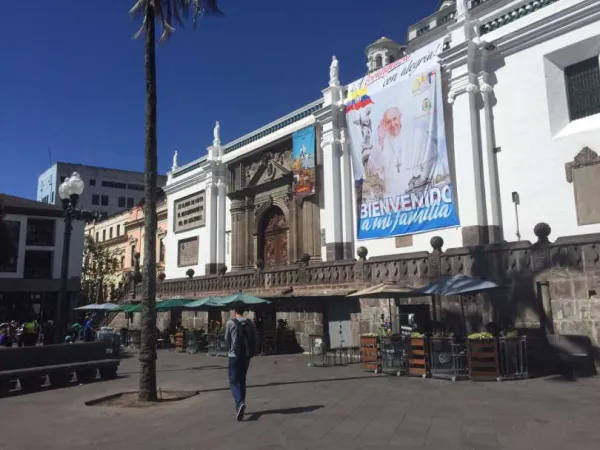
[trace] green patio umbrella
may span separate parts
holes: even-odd
[[[156,302],[156,312],[162,312],[172,310],[170,309],[182,308],[189,303],[195,299],[188,299],[179,297],[175,297]],[[142,312],[143,307],[141,303],[134,305],[127,305],[123,307],[123,311],[129,313]]]
[[[270,304],[271,302],[265,299],[253,296],[243,293],[238,293],[229,296],[218,298],[218,306],[226,306],[235,303],[242,303],[246,305],[266,304]]]
[[[142,312],[142,304],[140,303],[136,304],[132,304],[124,306],[123,309],[124,312],[131,313]]]
[[[220,297],[216,297],[210,296],[208,297],[203,298],[187,303],[184,307],[187,309],[192,309],[207,306],[219,306],[219,303]]]
[[[173,298],[165,299],[161,301],[156,301],[156,307],[157,311],[165,311],[178,308],[182,308],[196,299],[191,299],[179,297],[175,297]]]
[[[121,305],[118,311],[121,312],[129,313],[136,312],[140,312],[141,310],[141,304],[137,303],[130,303],[122,305]]]

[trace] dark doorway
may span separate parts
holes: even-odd
[[[284,214],[280,208],[274,206],[267,210],[261,223],[261,230],[259,242],[259,258],[263,260],[266,265],[283,265],[288,263],[288,224]]]
[[[260,307],[255,310],[255,324],[259,339],[259,352],[263,354],[273,354],[277,353],[277,330],[276,311],[274,306],[270,305],[268,306]]]

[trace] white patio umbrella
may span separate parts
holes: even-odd
[[[74,310],[87,311],[114,311],[120,309],[120,306],[116,304],[110,302],[106,302],[106,303],[97,304],[97,303],[85,305],[74,309]]]

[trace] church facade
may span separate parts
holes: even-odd
[[[170,222],[167,241],[167,278],[180,278],[191,267],[196,275],[215,273],[220,265],[232,270],[251,269],[258,264],[279,265],[297,262],[307,255],[312,260],[331,261],[356,258],[356,248],[364,245],[372,256],[427,250],[432,236],[441,236],[450,248],[524,239],[534,241],[533,226],[540,221],[551,223],[557,236],[600,232],[600,209],[592,193],[599,188],[596,163],[600,160],[593,145],[600,139],[600,105],[593,87],[598,87],[598,21],[600,6],[594,1],[554,0],[525,2],[489,1],[441,2],[441,9],[409,30],[408,48],[383,37],[367,48],[368,70],[373,73],[442,38],[445,49],[438,54],[442,77],[443,112],[449,165],[459,220],[456,226],[425,232],[359,241],[357,229],[357,191],[353,177],[351,131],[346,116],[339,108],[348,97],[348,87],[340,85],[337,61],[332,63],[329,83],[320,99],[228,144],[221,145],[218,128],[207,156],[180,167],[175,160],[167,185]],[[311,190],[300,195],[295,190],[294,132],[314,127],[314,182]],[[577,94],[590,85],[591,95]]]
[[[531,241],[547,245],[551,226],[553,236],[567,236],[581,254],[577,264],[590,264],[585,248],[600,242],[600,156],[600,4],[593,0],[449,0],[440,2],[439,9],[409,29],[405,46],[383,37],[367,47],[367,75],[362,79],[344,86],[340,81],[340,69],[334,56],[329,71],[329,82],[317,100],[229,143],[221,143],[218,121],[208,155],[181,166],[175,154],[166,187],[169,216],[166,238],[165,278],[158,290],[163,294],[228,294],[242,289],[274,297],[302,297],[302,303],[287,303],[285,319],[302,309],[307,331],[322,331],[342,307],[328,312],[314,298],[329,297],[333,303],[361,285],[385,281],[423,282],[436,274],[465,273],[483,275],[509,282],[509,260],[520,266],[519,255],[531,255]],[[433,211],[427,215],[430,225],[415,229],[405,217],[401,227],[383,233],[378,216],[386,208],[400,218],[405,209],[432,208],[445,202],[454,208],[438,222]],[[399,153],[417,141],[423,150],[410,162],[393,160],[405,181],[394,180],[395,200],[385,200],[384,171],[390,172],[389,154]],[[378,104],[406,74],[410,93],[423,114],[392,105],[378,112]],[[378,322],[379,304],[360,301],[358,307],[344,313],[352,322]],[[424,137],[390,145],[388,157],[382,150],[398,131],[422,130]],[[526,293],[541,303],[532,284],[556,260],[547,255],[535,276],[528,272]],[[500,263],[489,270],[472,255],[480,250],[493,252]],[[589,323],[584,333],[599,339],[600,317],[584,319]],[[569,295],[589,301],[597,283],[591,277],[582,292]],[[444,244],[453,262],[432,258]],[[419,81],[431,84],[432,97],[416,97],[424,92]],[[381,95],[370,92],[375,83],[380,83]],[[370,195],[377,206],[365,206]],[[358,336],[358,325],[347,332]]]

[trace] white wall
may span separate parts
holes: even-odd
[[[165,265],[165,274],[167,279],[186,277],[186,272],[190,268],[194,270],[195,276],[205,275],[205,265],[208,261],[209,249],[209,234],[208,217],[206,217],[206,222],[205,226],[186,231],[175,233],[173,229],[175,213],[174,203],[179,199],[206,189],[206,182],[202,181],[198,183],[168,195],[167,199],[168,203],[168,221],[167,234],[165,238],[165,248],[166,252]],[[199,236],[199,256],[197,265],[178,267],[178,240]],[[209,206],[210,196],[206,194],[205,199],[205,214]]]
[[[41,216],[30,216],[7,214],[2,220],[20,222],[19,252],[16,272],[0,272],[0,278],[23,278],[25,258],[25,250],[40,250],[53,252],[53,263],[52,265],[53,279],[60,279],[61,271],[63,243],[64,241],[64,220],[61,218],[52,218]],[[27,222],[28,217],[51,220],[55,220],[55,245],[51,247],[49,246],[26,246]],[[80,222],[74,222],[71,239],[71,243],[69,263],[69,278],[80,277],[82,268],[84,223]]]
[[[592,54],[587,53],[588,46],[576,45],[591,37],[596,41],[595,56],[600,52],[600,23],[592,24],[549,40],[505,58],[505,66],[498,70],[496,74],[498,81],[495,91],[498,101],[495,111],[497,145],[502,147],[498,157],[505,239],[515,241],[516,225],[514,206],[511,199],[511,193],[516,190],[520,196],[519,217],[521,238],[534,241],[533,227],[539,222],[547,222],[552,228],[551,240],[561,236],[600,232],[600,224],[579,226],[577,222],[573,186],[566,181],[565,167],[584,146],[588,146],[593,150],[600,152],[600,114],[576,121],[551,124],[551,110],[556,116],[567,109],[563,74],[547,56],[556,60],[563,56],[571,64],[589,58]],[[563,87],[563,91],[551,88],[557,85]],[[565,49],[553,55],[558,49]]]

